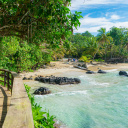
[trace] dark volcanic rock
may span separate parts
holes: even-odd
[[[29,78],[27,79],[29,80],[33,80],[33,78],[31,77]]]
[[[27,79],[29,78],[25,77],[21,80],[29,80]]]
[[[127,72],[125,71],[121,71],[120,70],[119,75],[123,75],[127,76]]]
[[[74,78],[75,82],[77,83],[81,83],[80,79],[76,78]]]
[[[40,80],[40,77],[37,77],[33,80],[38,81]]]
[[[98,69],[98,73],[106,73],[106,72],[100,69],[99,71]]]
[[[29,78],[25,77],[21,80],[33,80],[33,78],[31,77]]]
[[[48,88],[44,87],[40,87],[39,89],[35,90],[35,92],[33,94],[43,95],[51,93],[51,92]]]
[[[73,78],[61,77],[49,76],[51,77],[46,76],[48,77],[36,77],[35,80],[38,81],[45,83],[54,84],[64,85],[67,84],[77,84],[81,82],[80,79],[76,78]]]
[[[87,68],[86,64],[83,64],[82,67]]]
[[[94,74],[96,72],[91,71],[87,71],[86,74]]]

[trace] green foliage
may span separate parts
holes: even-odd
[[[96,62],[104,62],[104,60],[100,58],[99,59],[95,59]]]
[[[35,128],[54,128],[53,124],[55,123],[54,118],[55,120],[55,116],[51,116],[50,117],[49,112],[42,112],[41,110],[42,106],[41,108],[40,105],[37,105],[34,100],[34,96],[32,96],[29,92],[31,87],[27,86],[29,85],[24,84],[26,91],[31,102],[32,107],[32,111],[34,123]]]
[[[86,62],[90,62],[92,60],[90,58],[86,56],[83,56],[78,60],[83,61],[86,63]]]
[[[87,31],[83,33],[82,32],[82,36],[90,37],[94,37],[92,34]]]
[[[115,45],[119,45],[123,43],[121,42],[126,43],[128,42],[128,29],[126,28],[122,28],[112,27],[109,34],[113,39]]]
[[[69,8],[69,7],[71,0],[29,0],[31,1],[25,0],[7,0],[5,1],[1,0],[0,3],[1,7],[0,16],[1,14],[0,23],[0,35],[5,36],[10,36],[10,35],[19,37],[23,39],[24,40],[28,40],[28,42],[35,43],[39,45],[41,42],[45,41],[49,43],[54,40],[54,42],[60,41],[60,39],[64,41],[66,37],[72,33],[73,29],[73,27],[78,28],[76,27],[81,25],[80,24],[79,19],[82,18],[81,13],[81,12],[74,11],[76,13],[72,14]]]
[[[32,69],[40,67],[42,65],[51,61],[52,57],[51,58],[52,52],[48,51],[50,52],[42,51],[42,46],[40,46],[33,44],[29,44],[25,41],[21,43],[19,38],[13,37],[6,37],[8,38],[3,38],[1,45],[0,62],[0,68],[8,69],[17,72],[26,70],[27,71],[33,71]]]
[[[0,55],[0,68],[3,68],[11,70],[16,72],[25,71],[33,71],[33,69],[36,69],[40,67],[45,64],[49,63],[52,59],[61,58],[64,56],[65,50],[62,43],[67,39],[67,37],[73,33],[73,27],[78,28],[76,27],[81,25],[80,24],[79,19],[82,18],[81,13],[76,11],[73,15],[69,8],[70,3],[71,5],[71,0],[31,0],[30,1],[26,0],[5,0],[7,1],[1,0],[0,3],[0,10],[1,8],[0,15],[1,15],[0,22],[0,46],[1,50]]]
[[[127,59],[128,57],[128,29],[126,28],[120,28],[112,27],[110,31],[108,32],[107,33],[106,28],[100,28],[98,31],[98,35],[95,37],[90,33],[87,31],[81,34],[79,33],[75,33],[77,34],[71,35],[68,39],[68,41],[72,43],[70,43],[64,44],[66,51],[66,55],[67,55],[79,58],[83,56],[85,56],[89,58],[95,60],[93,59],[98,59],[101,61],[100,59],[107,61],[108,59],[113,58],[118,58]],[[70,49],[75,49],[74,52],[70,52]]]

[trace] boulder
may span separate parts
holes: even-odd
[[[29,80],[33,80],[33,78],[31,77],[29,78],[27,79]]]
[[[96,72],[91,71],[87,71],[86,74],[94,74]]]
[[[106,72],[100,69],[99,71],[98,69],[98,73],[100,73],[105,74]]]
[[[29,78],[25,77],[21,80],[29,80],[27,79]]]
[[[45,87],[40,87],[39,89],[35,90],[33,94],[42,95],[48,94],[52,92],[47,88]]]
[[[49,76],[45,77],[39,77],[41,76],[37,77],[36,76],[35,80],[38,81],[45,83],[52,84],[57,84],[61,85],[70,84],[77,84],[81,82],[80,79],[76,78],[72,78],[62,77],[57,77],[53,76],[47,77]]]
[[[83,64],[82,67],[87,68],[86,64]]]
[[[80,79],[78,78],[74,78],[75,82],[77,83],[81,83]]]
[[[40,80],[40,77],[34,77],[36,78],[33,80],[38,81]]]
[[[123,75],[127,76],[127,72],[125,71],[121,71],[120,70],[119,75]]]

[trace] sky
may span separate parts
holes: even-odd
[[[109,31],[113,26],[116,27],[123,27],[128,28],[128,0],[72,0],[71,2],[71,6],[69,7],[72,13],[76,12],[74,11],[81,12],[83,13],[81,15],[84,17],[80,19],[81,25],[77,30],[75,29],[74,28],[74,33],[85,33],[83,32],[88,31],[91,33],[96,36],[98,34],[97,29],[98,31],[101,27],[106,28],[106,31]]]

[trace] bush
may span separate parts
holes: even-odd
[[[5,39],[4,37],[0,45],[1,49],[0,56],[0,68],[2,68],[17,72],[28,71],[32,71],[32,69],[35,69],[40,67],[40,66],[50,62],[52,58],[51,55],[50,51],[48,52],[45,51],[45,52],[42,51],[43,47],[35,44],[34,43],[30,44],[25,41],[21,43],[19,38],[14,37],[6,37]]]
[[[95,59],[96,62],[104,62],[104,60],[99,58],[100,59]]]

